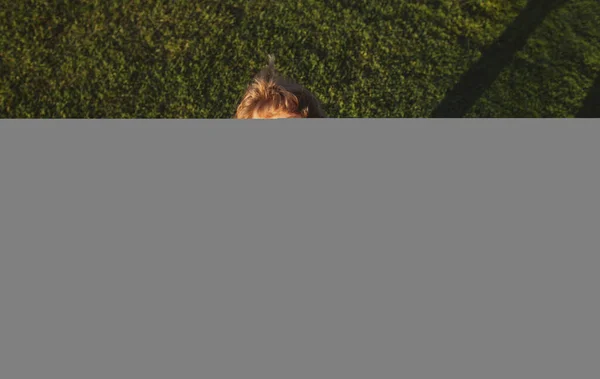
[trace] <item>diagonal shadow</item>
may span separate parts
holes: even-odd
[[[530,0],[523,10],[496,41],[488,48],[483,51],[482,56],[461,78],[457,84],[447,93],[445,97],[432,113],[431,118],[462,118],[471,107],[491,85],[505,66],[509,64],[516,52],[523,48],[529,36],[543,21],[549,12],[566,2],[568,0]]]
[[[600,74],[596,79],[593,85],[585,99],[581,108],[576,116],[578,118],[600,118]]]

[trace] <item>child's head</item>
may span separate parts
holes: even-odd
[[[274,56],[269,56],[268,66],[259,72],[247,89],[238,107],[234,118],[238,119],[291,118],[325,118],[326,116],[322,109],[320,104],[316,97],[301,85],[289,79],[280,76],[274,65]]]

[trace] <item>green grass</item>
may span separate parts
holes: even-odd
[[[394,118],[399,117],[429,117],[447,94],[517,18],[527,4],[526,0],[366,0],[347,1],[301,0],[254,1],[212,0],[195,2],[187,0],[80,0],[0,0],[0,118],[230,118],[249,80],[266,62],[267,53],[275,54],[280,71],[302,83],[319,97],[330,117]],[[600,71],[600,3],[596,0],[568,0],[548,13],[528,37],[524,46],[514,53],[464,115],[468,117],[572,117],[577,114]]]

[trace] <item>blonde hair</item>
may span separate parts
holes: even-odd
[[[325,118],[326,115],[322,109],[319,101],[314,95],[301,85],[288,78],[282,77],[275,68],[275,59],[273,55],[268,55],[268,65],[257,74],[249,85],[237,108],[234,118],[239,119],[264,118],[271,118],[278,115],[284,114],[295,115],[304,118]]]

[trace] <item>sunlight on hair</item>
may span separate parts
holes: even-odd
[[[268,55],[268,64],[254,78],[248,87],[236,111],[234,118],[240,119],[292,118],[322,118],[326,117],[317,98],[305,88],[291,79],[282,77],[275,67],[275,59],[273,55]]]

